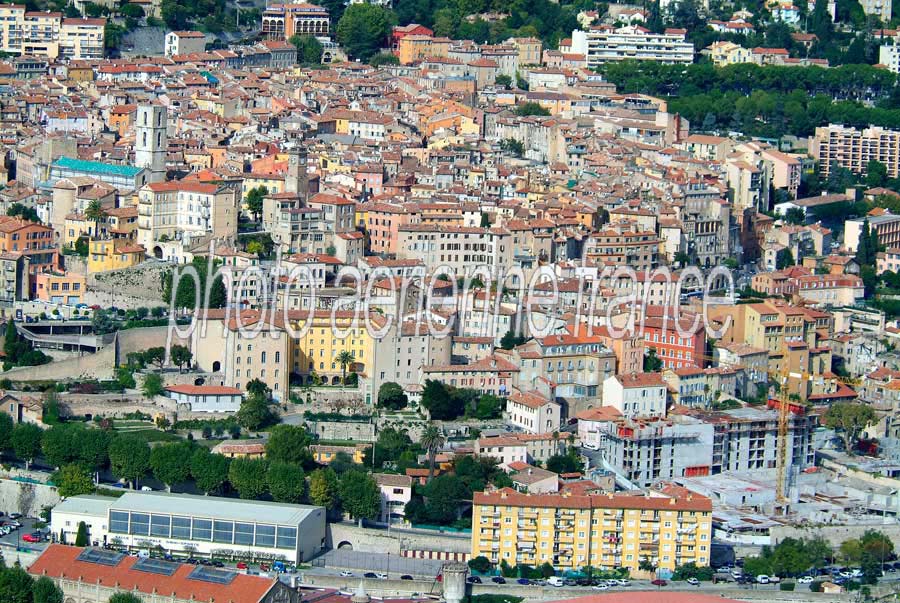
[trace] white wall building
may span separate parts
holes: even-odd
[[[592,68],[605,63],[629,60],[655,61],[670,64],[691,64],[694,59],[694,45],[685,41],[685,30],[668,30],[661,34],[655,34],[640,26],[628,26],[617,28],[606,26],[596,26],[587,31],[577,30],[572,31],[572,53],[585,55],[588,67]]]
[[[561,408],[559,404],[547,398],[537,391],[522,392],[514,391],[507,400],[506,409],[508,421],[528,433],[550,433],[560,431]]]
[[[660,417],[665,416],[667,395],[666,385],[659,373],[643,373],[641,374],[618,375],[607,378],[603,384],[603,405],[615,408],[626,418],[637,417]]]
[[[178,403],[190,405],[191,412],[238,412],[243,396],[241,390],[235,388],[222,386],[200,386],[185,384],[165,387],[169,397]]]
[[[111,544],[132,551],[160,546],[167,552],[205,556],[213,554],[249,553],[256,559],[281,559],[293,563],[307,561],[319,553],[325,543],[325,509],[321,507],[181,494],[131,491],[118,498],[87,496],[69,497],[54,508],[51,523],[52,534],[63,535],[67,542],[74,542],[79,522],[84,521],[88,528],[90,542],[98,545]]]
[[[381,498],[381,504],[380,521],[385,523],[405,520],[405,506],[412,498],[412,477],[405,475],[385,474],[375,473],[373,477],[380,490]]]

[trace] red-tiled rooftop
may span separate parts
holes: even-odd
[[[181,564],[172,576],[168,576],[135,570],[131,567],[138,561],[138,557],[124,556],[115,567],[82,561],[76,559],[85,549],[52,543],[27,571],[34,576],[46,575],[53,578],[65,577],[71,580],[80,580],[87,586],[117,587],[121,591],[131,592],[136,589],[142,595],[171,596],[176,599],[202,601],[232,601],[236,603],[259,603],[274,585],[275,579],[239,574],[227,585],[195,580],[188,577],[196,567],[188,564]]]

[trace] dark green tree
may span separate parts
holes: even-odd
[[[378,407],[390,410],[399,410],[406,407],[408,403],[408,398],[400,385],[394,382],[385,382],[380,386],[378,394],[377,403]]]
[[[267,187],[263,186],[259,186],[253,188],[248,191],[245,201],[246,202],[248,211],[254,215],[254,219],[258,221],[259,217],[263,210],[263,205],[264,199],[269,193]],[[302,42],[308,38],[316,42],[319,46],[319,60],[315,62],[320,62],[321,58],[322,47],[320,43],[311,36],[292,36],[289,42],[295,45],[300,50],[298,42]]]
[[[229,463],[227,458],[221,455],[211,453],[208,449],[200,447],[193,454],[191,458],[190,471],[198,489],[207,494],[218,492],[227,480],[228,476]]]
[[[86,547],[89,543],[87,526],[83,520],[78,523],[75,542],[75,546],[80,547]]]
[[[173,485],[187,481],[191,474],[191,463],[195,445],[191,442],[186,441],[161,445],[153,448],[150,454],[150,464],[154,477],[166,485],[170,492]]]
[[[306,481],[302,467],[298,464],[278,461],[269,463],[266,475],[266,481],[269,492],[276,502],[296,504],[301,502],[305,499]]]
[[[251,394],[242,402],[236,416],[238,423],[247,430],[255,431],[267,426],[275,422],[276,418],[270,407],[269,402],[265,397],[257,394]]]
[[[536,102],[529,101],[518,105],[514,111],[519,116],[550,116],[551,112]]]
[[[25,462],[27,468],[34,459],[41,451],[41,443],[43,432],[40,427],[32,423],[17,423],[13,430],[11,437],[11,443],[13,451],[17,458]]]
[[[57,487],[59,495],[64,498],[93,493],[95,489],[91,475],[84,467],[78,464],[69,464],[62,467],[59,471],[54,474],[53,480]]]
[[[869,188],[882,187],[887,184],[888,176],[887,167],[882,163],[876,160],[870,160],[867,165],[866,184]]]
[[[644,372],[658,372],[662,370],[663,364],[661,360],[657,357],[656,348],[649,348],[647,353],[644,357],[643,364],[643,368]]]
[[[266,443],[266,456],[267,460],[303,465],[311,462],[311,454],[308,447],[312,442],[312,438],[305,427],[283,424],[274,426],[269,433],[269,437]]]
[[[308,35],[297,35],[295,34],[287,41],[296,47],[298,52],[298,62],[303,64],[312,65],[316,65],[321,64],[324,48],[321,43],[315,37]],[[249,193],[248,196],[248,209],[255,214],[257,221],[258,216],[261,212],[261,202],[258,211],[253,209],[250,205]]]
[[[377,53],[383,42],[387,40],[396,21],[396,17],[391,10],[375,5],[363,3],[350,5],[344,12],[337,24],[336,31],[337,40],[350,57],[366,62]]]
[[[267,486],[266,476],[267,472],[267,465],[266,460],[242,458],[236,458],[231,461],[228,476],[228,480],[242,499],[255,500],[259,498],[266,492]]]
[[[333,511],[338,506],[340,501],[339,494],[339,481],[335,472],[329,468],[322,468],[314,471],[310,476],[309,493],[309,498],[311,503],[325,508],[329,511]]]
[[[32,577],[23,569],[20,566],[16,565],[12,567],[5,567],[0,570],[0,600],[4,603],[33,603],[33,595],[32,593],[33,581]]]
[[[138,481],[144,477],[150,468],[150,460],[151,452],[149,446],[143,439],[126,433],[114,437],[110,443],[108,452],[111,469],[114,475],[129,482],[133,488],[138,485]]]
[[[33,603],[63,603],[64,599],[63,591],[47,576],[42,576],[34,582],[32,589],[33,597]]]
[[[374,479],[368,474],[359,470],[350,470],[342,475],[339,482],[339,493],[343,509],[355,519],[375,519],[379,515],[381,502],[380,491]]]

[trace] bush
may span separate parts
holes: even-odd
[[[794,591],[795,589],[795,583],[793,582],[781,582],[779,585],[779,589],[782,591]]]
[[[478,556],[468,561],[469,568],[476,572],[482,573],[486,573],[490,571],[492,566],[491,561],[486,557],[482,556]]]
[[[810,584],[809,589],[810,587],[810,591],[818,593],[823,591],[822,590],[823,581],[815,581]]]

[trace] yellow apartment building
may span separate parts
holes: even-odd
[[[344,351],[350,352],[354,358],[354,362],[345,368],[347,373],[354,372],[361,374],[369,374],[374,363],[375,341],[366,327],[365,314],[352,311],[335,311],[332,323],[332,311],[315,311],[308,329],[304,329],[309,319],[308,311],[290,312],[288,318],[294,331],[298,336],[290,338],[290,364],[293,373],[300,375],[305,382],[311,382],[313,374],[317,375],[323,382],[336,385],[340,383],[342,368],[337,358]],[[369,317],[374,330],[382,329],[383,318],[374,314]]]
[[[591,495],[529,494],[507,488],[494,492],[474,493],[473,506],[472,557],[484,556],[497,565],[504,560],[510,565],[525,564],[535,566],[548,562],[557,570],[578,570],[586,566],[607,569],[622,567],[635,571],[642,560],[648,560],[659,568],[672,570],[692,561],[699,566],[708,566],[710,560],[712,504],[710,499],[679,488],[676,494],[641,495],[604,493]]]
[[[88,269],[90,273],[102,272],[127,268],[138,264],[142,262],[146,254],[145,248],[126,239],[109,239],[97,240],[91,239],[89,244]]]
[[[309,446],[315,462],[321,464],[327,465],[340,453],[345,453],[355,464],[363,464],[365,452],[372,444],[358,444],[351,446],[332,445],[322,444],[314,444]]]

